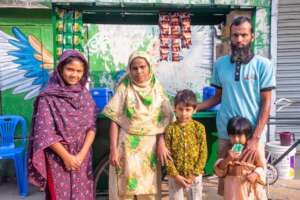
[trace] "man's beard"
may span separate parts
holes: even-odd
[[[242,47],[238,47],[235,45],[231,43],[231,61],[234,63],[238,63],[236,62],[247,64],[253,57],[253,53],[251,49],[251,43],[248,44]]]

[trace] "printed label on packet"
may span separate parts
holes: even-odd
[[[241,153],[244,147],[244,145],[242,144],[234,144],[232,148],[232,152],[233,151],[236,153]]]

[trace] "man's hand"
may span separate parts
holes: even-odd
[[[247,143],[246,147],[244,151],[246,152],[244,153],[256,152],[258,149],[259,139],[254,137],[254,138],[249,139],[247,142]]]
[[[247,177],[247,179],[250,183],[254,184],[252,183],[255,183],[258,177],[257,173],[255,172],[250,173]]]
[[[231,161],[237,160],[235,159],[239,158],[240,154],[235,152],[230,149],[229,151],[228,149],[228,154],[226,160],[226,161],[230,162]]]

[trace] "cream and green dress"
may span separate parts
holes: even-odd
[[[111,119],[119,125],[118,148],[121,168],[117,168],[110,166],[109,185],[110,199],[116,200],[121,199],[126,199],[131,196],[148,195],[157,196],[159,188],[158,165],[156,154],[156,147],[157,135],[163,133],[166,126],[172,121],[173,117],[172,108],[163,88],[158,82],[153,74],[149,81],[141,86],[134,84],[129,75],[120,83],[115,94],[103,111],[104,115]]]

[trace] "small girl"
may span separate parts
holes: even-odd
[[[250,122],[248,119],[241,117],[234,117],[229,120],[227,127],[228,134],[230,138],[230,141],[233,146],[233,148],[228,151],[225,159],[220,159],[216,162],[215,167],[215,172],[217,176],[224,178],[224,200],[262,200],[267,199],[265,191],[263,187],[265,184],[265,172],[263,166],[263,160],[257,151],[251,154],[244,154],[241,147],[247,144],[247,140],[251,137],[252,131],[252,127]]]

